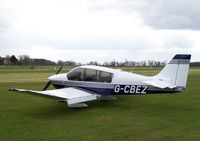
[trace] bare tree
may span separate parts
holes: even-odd
[[[64,64],[63,61],[59,60],[58,59],[57,65],[63,65]]]
[[[6,55],[5,59],[4,60],[4,65],[10,65],[11,64],[10,59],[10,55]]]
[[[23,65],[30,65],[31,64],[31,60],[29,56],[27,55],[20,55],[19,58],[20,64]]]

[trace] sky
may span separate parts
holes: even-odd
[[[200,0],[113,0],[16,0],[0,0],[0,56],[13,55],[19,56],[24,54],[28,55],[32,58],[42,58],[49,59],[53,61],[64,60],[62,61],[71,60],[84,63],[92,61],[97,61],[101,63],[114,60],[118,61],[131,60],[137,61],[148,60],[154,60],[165,61],[170,59],[177,53],[183,54],[186,53],[192,54],[192,61],[200,61]]]

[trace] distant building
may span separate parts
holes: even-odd
[[[31,65],[55,65],[55,62],[49,61],[51,60],[41,59],[31,59]]]
[[[3,65],[10,65],[11,64],[10,59],[6,58],[3,58]]]
[[[0,57],[0,65],[3,65],[4,64],[4,60],[5,58]]]

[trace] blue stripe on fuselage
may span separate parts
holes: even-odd
[[[87,90],[95,93],[98,94],[105,96],[108,95],[138,95],[142,94],[140,95],[147,94],[158,94],[165,93],[163,94],[172,93],[181,92],[179,91],[168,89],[149,89],[148,86],[144,85],[115,85],[115,87],[113,88],[100,88],[94,87],[96,88],[92,87],[82,87],[84,86],[78,87],[77,85],[77,88],[79,88]],[[64,88],[67,87],[71,87],[69,86],[63,85],[53,84],[56,89]]]

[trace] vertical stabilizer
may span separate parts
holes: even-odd
[[[186,87],[186,84],[188,76],[189,67],[191,56],[190,54],[176,54],[172,59],[161,71],[158,75],[155,76],[159,79],[160,79],[164,80],[169,83],[178,87]]]

